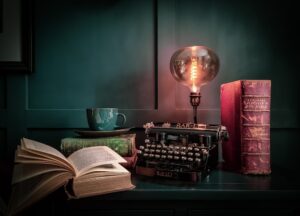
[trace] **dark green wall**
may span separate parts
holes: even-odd
[[[12,158],[14,148],[23,136],[39,140],[57,147],[61,138],[73,135],[74,128],[86,128],[85,107],[119,107],[128,117],[127,126],[139,126],[148,121],[191,121],[191,112],[188,97],[188,89],[177,84],[169,73],[169,60],[174,51],[181,47],[193,45],[205,45],[216,51],[220,58],[221,68],[217,78],[202,89],[202,100],[199,113],[202,123],[220,123],[219,100],[219,87],[221,83],[242,79],[272,79],[271,140],[272,144],[272,164],[284,167],[295,167],[298,162],[297,153],[300,149],[297,137],[299,133],[299,98],[296,94],[299,90],[298,68],[299,54],[297,49],[299,34],[295,32],[300,18],[292,1],[267,3],[267,1],[255,2],[251,1],[175,0],[161,1],[117,0],[91,1],[77,0],[47,0],[33,2],[33,50],[34,70],[32,74],[16,74],[12,72],[0,75],[0,156]]]

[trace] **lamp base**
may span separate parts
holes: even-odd
[[[197,118],[197,108],[200,104],[201,98],[201,93],[191,92],[190,95],[190,102],[193,108],[193,119],[195,124],[197,124],[198,123]]]

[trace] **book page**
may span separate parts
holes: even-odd
[[[10,215],[16,214],[28,206],[36,202],[50,193],[67,183],[68,179],[72,178],[69,172],[51,172],[34,177],[26,180],[14,185],[13,187],[8,209]]]
[[[102,165],[89,169],[88,172],[84,173],[81,173],[81,175],[75,179],[78,181],[78,180],[80,181],[84,180],[92,179],[96,177],[112,176],[126,174],[126,173],[129,174],[129,171],[124,168],[123,166],[118,163],[113,163],[115,164],[106,165]]]
[[[27,162],[23,160],[21,161],[17,161],[23,158],[23,159],[27,158],[31,160],[35,160],[39,161],[39,160],[43,161],[48,160],[50,164],[52,160],[53,164],[57,164],[61,166],[61,167],[65,167],[69,170],[75,175],[75,171],[73,165],[67,160],[63,154],[59,152],[59,151],[52,147],[36,141],[24,138],[21,141],[21,147],[17,149],[16,154],[16,162],[22,162],[26,163]]]
[[[48,164],[40,164],[42,163],[36,164],[26,164],[22,163],[20,164],[16,164],[14,167],[12,180],[12,184],[18,183],[19,182],[24,181],[30,178],[47,173],[56,171],[57,172],[66,172],[67,170],[63,168],[58,167],[53,165]]]
[[[117,175],[109,176],[95,176],[92,178],[81,179],[81,177],[77,178],[74,179],[73,186],[73,191],[74,197],[69,197],[72,198],[79,198],[92,196],[106,194],[121,191],[130,190],[134,188],[135,187],[131,182],[131,176],[129,172],[126,173]]]
[[[84,148],[75,152],[68,157],[68,160],[73,164],[76,169],[76,176],[78,176],[92,168],[100,165],[118,163],[126,163],[126,160],[125,160],[119,155],[108,147],[104,146],[96,146],[94,147]]]
[[[24,137],[21,141],[21,147],[26,148],[24,149],[31,151],[29,150],[36,152],[41,152],[46,154],[55,156],[62,159],[62,160],[67,161],[64,155],[54,148],[48,145],[32,140],[25,138]]]
[[[68,161],[68,163],[63,163],[55,158],[49,157],[44,156],[46,155],[34,153],[25,150],[19,146],[18,146],[16,151],[15,158],[15,163],[32,164],[44,164],[55,165],[59,167],[65,168],[66,170],[70,170],[75,176],[75,172],[73,167],[71,168]]]
[[[128,172],[123,166],[118,163],[115,163],[107,165],[102,165],[94,167],[93,166],[90,170],[89,168],[89,173],[96,172],[100,172],[102,171],[107,172],[109,171],[117,173],[126,173]]]

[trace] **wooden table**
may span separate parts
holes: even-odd
[[[133,183],[137,186],[134,190],[99,196],[67,201],[62,189],[58,191],[37,204],[26,212],[32,215],[37,215],[42,213],[45,215],[89,215],[114,216],[167,215],[187,215],[191,216],[202,215],[207,216],[242,215],[269,216],[278,215],[282,216],[291,215],[300,215],[300,179],[299,175],[293,175],[283,170],[277,169],[273,169],[273,173],[269,176],[248,176],[220,170],[213,170],[210,175],[201,182],[194,183],[173,181],[164,179],[157,179],[141,176],[132,175]]]

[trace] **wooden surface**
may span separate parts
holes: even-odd
[[[199,182],[195,184],[186,182],[179,182],[168,180],[164,180],[138,176],[133,175],[133,181],[137,187],[134,190],[99,196],[67,201],[63,190],[58,191],[29,209],[24,213],[29,214],[38,215],[43,208],[47,207],[49,215],[55,215],[62,212],[66,215],[154,215],[242,215],[289,215],[294,216],[299,215],[300,193],[300,185],[299,176],[289,176],[282,170],[276,170],[269,176],[247,176],[219,170],[214,170],[203,182]]]
[[[190,182],[176,181],[163,178],[154,178],[143,176],[133,175],[132,181],[136,186],[135,190],[120,193],[97,197],[96,199],[111,200],[239,200],[243,199],[248,200],[274,200],[282,199],[295,200],[300,199],[300,180],[299,176],[291,175],[280,169],[275,169],[271,175],[267,176],[259,176],[243,175],[231,172],[219,170],[213,170],[202,182],[192,183]]]

